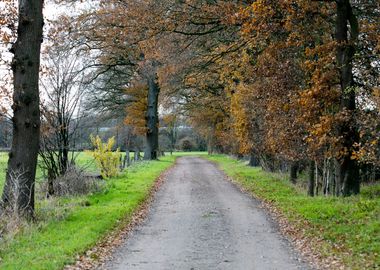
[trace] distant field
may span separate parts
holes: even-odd
[[[91,172],[97,172],[98,170],[95,163],[93,158],[90,153],[86,152],[76,152],[74,153],[76,165],[80,168],[86,171]],[[7,164],[8,157],[8,153],[4,152],[0,152],[0,190],[2,191],[5,180],[5,175]],[[198,156],[207,155],[207,152],[173,152],[173,156],[180,156],[193,155]],[[42,181],[44,177],[41,168],[37,167],[37,181]],[[130,157],[133,158],[133,152]],[[166,153],[166,155],[170,155],[170,153]],[[71,158],[72,153],[70,153]]]
[[[0,152],[0,190],[2,190],[4,184],[5,178],[6,166],[7,168],[8,153],[2,152]]]
[[[8,155],[8,153],[0,152],[0,186],[2,187],[4,182],[5,176],[5,171],[7,167]]]
[[[96,172],[97,170],[94,160],[90,153],[82,152],[76,152],[78,153],[74,153],[76,163],[78,167],[85,170],[89,172]],[[5,176],[6,172],[8,157],[8,153],[4,152],[0,152],[0,190],[2,191],[5,180]],[[43,174],[43,172],[39,166],[37,169],[37,181],[41,181],[44,179]]]
[[[188,152],[184,152],[180,151],[182,152],[173,152],[173,155],[178,156],[201,156],[208,155],[208,152],[206,151],[200,151]],[[168,155],[170,155],[170,153],[165,153]]]

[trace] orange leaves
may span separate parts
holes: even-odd
[[[131,101],[127,106],[126,111],[127,116],[124,121],[125,124],[133,127],[133,133],[137,135],[144,135],[147,130],[146,116],[147,104],[147,93],[148,89],[146,85],[137,85],[126,88],[126,93]]]
[[[248,92],[249,90],[245,86],[240,84],[236,89],[234,94],[231,99],[231,113],[233,121],[233,125],[232,126],[236,137],[239,144],[239,153],[250,153],[253,147],[251,133],[252,135],[252,130],[249,128],[251,127],[249,119],[252,119],[248,109],[246,105],[246,101],[250,99]]]
[[[245,154],[253,150],[274,153],[286,159],[306,158],[318,155],[330,155],[332,150],[342,155],[348,152],[340,142],[342,135],[338,129],[348,118],[341,108],[342,92],[340,88],[340,69],[337,65],[336,52],[338,45],[334,40],[335,3],[327,1],[281,0],[277,1],[261,0],[245,2],[240,1],[147,1],[131,0],[127,7],[123,1],[101,1],[99,10],[80,18],[75,27],[85,26],[84,33],[106,52],[99,57],[101,64],[117,64],[120,58],[131,60],[135,63],[141,61],[140,52],[144,53],[145,58],[159,62],[158,74],[162,91],[170,102],[184,104],[183,110],[189,115],[190,122],[206,137],[212,137],[220,146],[238,149]],[[146,99],[144,87],[131,87],[126,91],[134,100],[127,108],[128,116],[125,123],[135,126],[141,133],[145,128],[144,108]],[[370,41],[372,54],[379,50],[379,23],[370,17],[361,20],[366,47]],[[380,90],[375,88],[372,95],[368,95],[363,103],[380,109]],[[367,73],[355,66],[356,76],[363,76],[362,83],[377,81],[364,78]],[[369,59],[365,66],[375,66]],[[372,140],[368,139],[368,146],[375,145]],[[355,158],[360,158],[364,155],[358,152]]]
[[[337,49],[342,45],[335,41],[336,4],[332,1],[281,0],[277,1],[259,0],[246,5],[231,8],[229,18],[222,23],[241,26],[236,36],[236,44],[244,44],[232,53],[225,53],[230,45],[222,42],[211,51],[212,71],[194,73],[186,77],[185,83],[186,87],[200,91],[210,91],[210,81],[219,86],[224,92],[217,101],[228,107],[229,114],[217,122],[216,129],[232,131],[236,138],[241,152],[258,151],[273,153],[287,159],[329,157],[342,157],[353,153],[351,158],[362,159],[366,155],[359,151],[366,145],[373,148],[377,147],[377,141],[370,139],[378,135],[379,126],[368,121],[357,125],[370,126],[361,139],[368,141],[355,146],[358,150],[352,151],[355,139],[347,139],[350,128],[354,128],[359,114],[363,114],[362,119],[372,119],[377,117],[380,106],[380,95],[378,89],[378,78],[368,74],[378,74],[378,56],[373,55],[380,47],[379,23],[375,20],[379,4],[372,3],[376,8],[369,12],[364,3],[355,3],[357,9],[366,14],[360,19],[363,33],[360,45],[364,47],[368,46],[366,53],[359,52],[355,55],[353,71],[359,86],[355,87],[357,94],[355,101],[363,106],[357,111],[351,112],[344,110],[343,102],[347,102],[347,93],[341,89],[342,67],[337,65]],[[214,132],[222,138],[229,132]],[[206,118],[206,114],[200,114],[198,121]],[[207,102],[201,102],[205,107]],[[213,107],[208,104],[207,108]]]

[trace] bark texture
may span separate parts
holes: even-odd
[[[158,158],[158,139],[159,131],[158,126],[159,122],[158,115],[158,98],[160,90],[157,80],[156,74],[153,76],[148,76],[148,95],[147,99],[148,103],[147,114],[147,124],[146,143],[146,147],[144,155],[144,160],[154,160]]]
[[[42,11],[43,5],[43,0],[19,0],[19,19],[17,35],[17,40],[11,50],[14,54],[12,65],[14,79],[13,110],[13,137],[11,151],[9,155],[8,167],[6,177],[6,181],[2,198],[3,206],[6,207],[10,206],[15,207],[19,214],[28,218],[33,217],[34,207],[34,193],[35,177],[39,145],[40,123],[39,96],[39,88],[38,84],[39,80],[40,52],[42,39],[43,17]]]
[[[346,196],[359,193],[360,189],[359,172],[359,167],[356,160],[351,159],[354,143],[358,141],[358,133],[354,115],[356,107],[356,94],[354,88],[354,82],[352,68],[352,60],[355,53],[355,46],[359,31],[358,26],[358,22],[352,10],[352,7],[349,0],[337,0],[336,39],[338,43],[337,54],[337,61],[340,74],[340,82],[342,94],[341,103],[341,111],[346,113],[346,118],[340,129],[340,136],[342,136],[342,147],[347,150],[344,156],[340,160],[340,172],[339,187],[340,185],[339,195]]]

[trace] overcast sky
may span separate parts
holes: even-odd
[[[55,20],[62,14],[79,14],[83,10],[90,8],[90,4],[86,3],[78,3],[74,4],[70,7],[59,5],[54,4],[52,0],[46,0],[45,3],[44,9],[43,11],[45,20]],[[11,82],[9,82],[9,77],[10,69],[9,65],[2,65],[0,62],[0,83],[2,86],[7,79],[9,83],[8,88],[11,88]],[[9,62],[11,61],[13,55],[9,51],[9,45],[7,48],[5,44],[0,43],[0,54],[1,58]],[[48,31],[49,24],[45,21],[44,32],[44,41],[42,47],[47,44],[47,40],[46,36]],[[9,101],[5,100],[0,100],[0,104],[4,105],[6,103],[6,107],[10,108]],[[4,2],[0,1],[0,9],[4,7]],[[93,5],[93,1],[88,1],[92,2]]]

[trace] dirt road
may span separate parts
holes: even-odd
[[[242,193],[226,179],[223,174],[211,163],[202,159],[193,157],[183,157],[168,175],[166,181],[157,194],[147,219],[142,226],[136,228],[124,245],[114,255],[115,259],[106,265],[106,269],[170,270],[227,269],[235,270],[298,269],[309,269],[305,264],[299,261],[296,254],[285,240],[281,236],[273,223],[264,211],[259,207],[259,203],[247,195]]]

